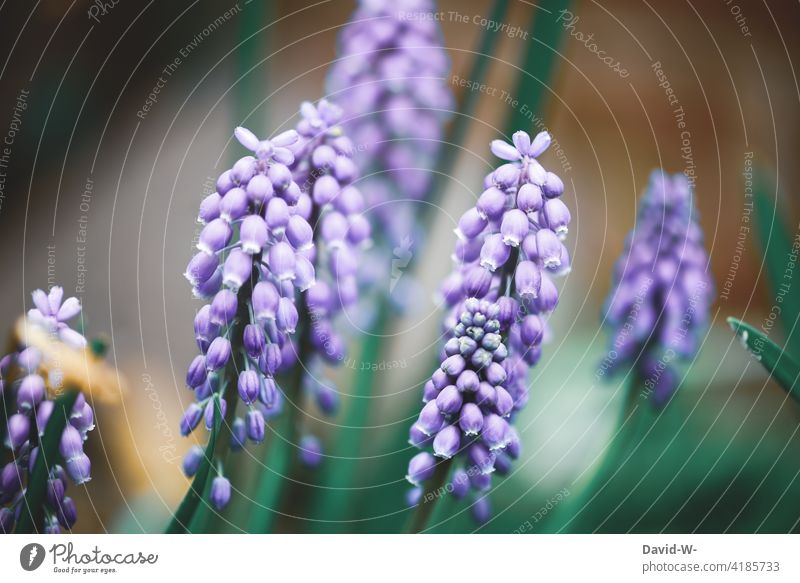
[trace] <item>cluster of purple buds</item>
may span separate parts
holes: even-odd
[[[528,371],[540,359],[542,343],[547,334],[547,318],[559,301],[553,277],[569,272],[569,254],[561,241],[566,237],[571,216],[561,197],[565,187],[558,176],[545,170],[536,159],[550,146],[551,136],[543,131],[532,140],[526,132],[518,131],[513,136],[513,145],[500,140],[492,141],[492,153],[507,161],[485,177],[483,192],[475,205],[463,214],[456,230],[458,240],[453,258],[456,267],[442,287],[443,300],[452,308],[445,322],[445,329],[453,331],[454,337],[445,346],[446,360],[425,388],[425,405],[419,420],[411,429],[411,444],[425,443],[438,414],[447,418],[449,407],[464,406],[471,412],[465,417],[459,408],[458,426],[445,420],[444,437],[438,427],[433,443],[435,456],[446,457],[451,446],[464,448],[464,438],[481,431],[478,446],[467,448],[471,464],[456,470],[451,481],[452,491],[457,496],[465,494],[470,484],[478,494],[472,509],[478,520],[485,520],[488,515],[488,501],[484,494],[490,483],[486,476],[495,469],[502,473],[508,470],[511,458],[518,454],[519,442],[508,422],[528,401]],[[432,457],[420,454],[412,460],[412,468],[432,468]],[[463,399],[465,393],[459,383],[474,387],[478,402]],[[487,393],[492,409],[477,411],[472,405],[484,406],[481,390]],[[417,473],[409,470],[410,481],[417,483]],[[472,381],[462,380],[462,374]]]
[[[503,470],[519,455],[520,447],[518,435],[509,422],[515,408],[515,399],[507,384],[514,373],[509,364],[509,351],[504,341],[510,323],[501,304],[470,297],[465,301],[451,335],[445,344],[442,363],[424,387],[424,407],[410,431],[410,444],[421,448],[430,445],[433,453],[424,450],[410,460],[407,478],[415,487],[410,496],[417,499],[422,493],[421,483],[431,478],[435,470],[436,457],[458,460],[447,490],[460,499],[473,489],[477,503],[473,509],[479,519],[484,519],[486,501],[483,494],[491,487],[491,475],[496,469]]]
[[[395,243],[408,233],[413,207],[381,204],[396,199],[420,200],[428,192],[432,178],[431,170],[440,149],[444,125],[451,115],[453,97],[447,83],[450,67],[449,59],[443,47],[440,26],[432,16],[436,9],[432,0],[361,0],[357,9],[340,34],[338,58],[330,69],[326,88],[329,98],[344,108],[344,127],[351,138],[368,152],[358,158],[365,180],[362,188],[367,195],[369,204],[389,232],[390,241]]]
[[[39,451],[39,443],[56,404],[48,397],[48,387],[60,389],[60,375],[56,368],[45,362],[46,356],[35,346],[21,346],[18,350],[0,359],[0,397],[4,400],[6,412],[2,434],[7,448],[11,451],[12,460],[0,468],[0,532],[10,533],[22,512],[26,512],[24,497]],[[91,463],[83,448],[88,432],[94,428],[94,413],[82,394],[79,394],[60,439],[59,450],[64,464],[53,464],[48,474],[44,532],[55,533],[71,529],[77,520],[76,503],[65,493],[69,479],[79,485],[91,480]],[[86,339],[66,323],[81,312],[80,302],[74,297],[63,299],[63,288],[53,287],[48,294],[39,289],[32,293],[35,307],[28,312],[28,324],[43,327],[52,337],[73,347],[85,347]]]
[[[235,378],[239,398],[247,407],[245,418],[234,416],[231,426],[232,450],[241,449],[247,441],[260,442],[265,438],[265,422],[280,412],[283,397],[274,377],[297,364],[297,334],[301,316],[307,315],[310,322],[306,333],[314,352],[302,366],[314,371],[318,360],[338,365],[344,358],[344,341],[331,324],[335,314],[358,299],[356,249],[369,241],[370,227],[361,214],[365,202],[352,183],[359,173],[352,159],[353,146],[335,123],[340,115],[339,109],[323,101],[317,106],[304,102],[298,127],[269,140],[260,140],[246,128],[236,128],[235,137],[254,154],[241,159],[219,177],[216,191],[202,202],[198,219],[205,225],[200,235],[197,252],[186,271],[196,296],[212,300],[195,317],[195,334],[200,353],[188,367],[186,384],[195,391],[196,399],[183,414],[180,431],[187,436],[204,420],[207,427],[213,426],[214,396],[223,394],[227,369]],[[211,500],[218,508],[226,505],[231,488],[219,470]],[[193,447],[183,464],[188,476],[196,472],[203,454]],[[330,406],[330,387],[319,382],[315,388],[318,401]],[[223,417],[229,404],[223,398],[219,399]]]
[[[691,184],[684,174],[669,175],[661,171],[653,171],[648,188],[641,200],[635,227],[627,238],[625,251],[616,263],[612,290],[606,303],[606,323],[611,332],[611,346],[601,366],[602,373],[612,373],[624,367],[633,367],[639,380],[657,407],[665,404],[674,393],[679,382],[673,361],[691,359],[698,350],[699,336],[707,323],[715,287],[708,271],[708,257],[703,244],[703,233],[697,221],[698,214],[693,204]]]

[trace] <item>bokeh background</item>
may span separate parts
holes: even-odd
[[[536,3],[512,0],[507,22],[527,34],[500,36],[487,81],[497,95],[483,95],[451,176],[446,181],[429,239],[413,247],[415,271],[401,288],[408,312],[393,325],[381,359],[397,365],[371,374],[345,369],[336,372],[344,413],[351,404],[347,391],[358,374],[373,375],[372,410],[357,451],[342,452],[357,461],[342,483],[351,493],[333,522],[320,523],[331,511],[314,506],[315,475],[294,486],[294,503],[277,524],[282,531],[397,531],[404,521],[404,467],[412,452],[402,440],[435,356],[442,314],[433,292],[449,268],[453,221],[480,195],[482,179],[493,163],[487,143],[503,132],[510,108],[501,91],[525,105],[526,95],[513,95],[528,43],[539,43],[543,55],[556,50],[557,71],[547,86],[545,105],[536,112],[561,145],[563,157],[549,150],[543,162],[563,177],[574,219],[568,242],[575,261],[553,321],[555,334],[533,376],[530,403],[518,423],[525,451],[513,474],[500,482],[491,495],[496,516],[481,531],[785,532],[798,527],[800,500],[799,409],[735,340],[724,320],[731,315],[762,325],[776,301],[765,281],[762,244],[748,217],[748,171],[758,172],[772,206],[768,211],[794,235],[798,232],[798,83],[794,63],[798,53],[798,3],[756,1],[573,1],[574,30],[589,35],[629,73],[625,78],[607,66],[572,34],[553,47],[530,35]],[[123,372],[129,389],[122,403],[97,410],[97,428],[89,441],[95,479],[73,493],[80,507],[79,532],[158,532],[188,487],[179,459],[191,442],[178,433],[179,415],[192,396],[183,385],[184,369],[195,353],[191,319],[199,306],[182,275],[197,235],[196,208],[218,174],[241,153],[231,135],[238,124],[265,136],[294,124],[300,101],[322,98],[326,68],[335,57],[336,35],[355,7],[351,0],[116,2],[89,18],[92,2],[75,0],[0,4],[0,136],[10,140],[0,203],[1,322],[8,327],[29,305],[30,290],[58,283],[83,300],[87,334],[109,339],[109,360]],[[602,304],[609,287],[612,266],[635,219],[636,205],[651,169],[694,173],[697,200],[719,296],[712,308],[712,323],[675,399],[653,422],[647,437],[609,473],[601,469],[620,422],[624,385],[599,381],[595,373],[607,340],[601,325]],[[490,14],[489,1],[439,1],[439,11],[467,15],[467,22],[449,16],[441,23],[455,78],[467,75],[482,28],[473,17]],[[261,451],[257,448],[242,455],[241,490],[227,515],[215,519],[219,530],[243,530]],[[464,507],[453,505],[435,528],[442,531],[475,530]],[[341,436],[336,419],[321,421],[311,407],[304,422],[315,426],[327,445]],[[684,136],[653,66],[658,62],[684,112]],[[186,52],[148,112],[141,111],[163,68]],[[769,336],[781,344],[786,333],[776,324]],[[326,458],[324,472],[336,472],[340,459]],[[363,337],[352,333],[351,353],[356,356]],[[201,31],[227,12],[212,35]],[[467,89],[452,84],[461,102]]]

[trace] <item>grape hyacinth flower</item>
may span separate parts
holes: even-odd
[[[624,367],[632,367],[655,406],[661,407],[671,398],[678,386],[678,377],[672,361],[692,359],[698,349],[698,339],[708,321],[710,304],[713,300],[714,286],[708,270],[708,257],[703,244],[703,235],[692,200],[692,187],[684,174],[669,175],[662,171],[654,171],[639,207],[636,225],[627,239],[625,251],[616,263],[612,289],[606,304],[606,323],[611,333],[611,347],[601,367],[603,373],[613,373]]]
[[[444,126],[450,116],[454,99],[447,83],[450,67],[449,59],[443,47],[440,27],[433,17],[435,6],[431,0],[360,0],[357,9],[340,34],[338,58],[329,71],[326,88],[329,98],[344,109],[344,126],[349,136],[369,153],[357,158],[364,180],[362,187],[391,245],[397,245],[413,226],[413,209],[410,205],[381,204],[393,200],[421,200],[429,190],[433,167],[440,149]]]
[[[284,397],[275,376],[298,367],[298,357],[305,359],[301,367],[316,376],[322,363],[339,364],[344,358],[344,342],[332,323],[337,313],[359,297],[355,277],[358,249],[369,241],[370,228],[361,215],[365,202],[353,183],[359,173],[352,159],[352,144],[337,124],[341,112],[324,100],[317,105],[303,103],[298,129],[287,131],[270,140],[261,140],[241,126],[234,131],[237,140],[254,154],[240,159],[218,178],[217,191],[202,201],[198,218],[204,225],[195,254],[185,272],[197,297],[211,300],[197,312],[194,324],[199,353],[189,365],[185,382],[197,395],[180,420],[181,432],[188,436],[203,421],[211,429],[214,417],[214,399],[218,397],[223,417],[231,406],[231,448],[240,450],[247,440],[259,442],[265,438],[265,422],[279,412]],[[230,495],[220,478],[213,502],[216,507],[225,506]],[[197,453],[194,449],[184,465],[189,475],[197,470]],[[235,409],[239,399],[247,409],[243,419]]]
[[[48,356],[36,347],[24,345],[0,359],[0,396],[4,396],[3,434],[5,445],[11,452],[11,460],[0,468],[0,532],[10,533],[22,512],[27,512],[25,496],[38,454],[40,442],[56,404],[49,394],[62,388],[58,363],[47,362]],[[64,463],[51,465],[48,473],[44,509],[44,533],[59,533],[72,528],[77,518],[74,501],[65,493],[70,480],[79,485],[91,480],[91,461],[84,451],[84,444],[88,434],[94,427],[94,413],[81,392],[72,407],[69,420],[61,435],[58,449]],[[81,308],[79,300],[73,297],[63,299],[63,288],[54,286],[48,293],[41,290],[34,291],[32,295],[35,307],[28,312],[27,325],[41,328],[54,340],[74,348],[86,346],[86,340],[80,333],[70,328],[67,322],[80,314]]]
[[[528,400],[527,378],[529,369],[539,361],[548,315],[556,308],[559,295],[552,278],[569,272],[569,255],[563,244],[572,217],[561,198],[565,186],[556,175],[545,170],[537,160],[552,141],[548,132],[540,132],[533,140],[522,130],[513,135],[513,145],[497,139],[491,144],[492,153],[507,161],[485,177],[484,190],[474,206],[463,214],[456,231],[458,240],[453,258],[455,267],[442,286],[443,301],[452,308],[444,323],[449,337],[444,347],[441,366],[424,386],[424,406],[410,433],[410,443],[418,447],[431,447],[436,458],[458,460],[447,489],[459,498],[474,490],[473,513],[483,522],[489,512],[485,492],[491,487],[491,474],[497,468],[508,468],[510,460],[519,457],[520,441],[510,422]],[[409,467],[409,481],[416,486],[428,476],[418,456]]]

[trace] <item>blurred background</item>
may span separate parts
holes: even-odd
[[[534,3],[512,0],[507,22],[519,32],[499,35],[486,83],[497,91],[482,94],[452,176],[448,178],[428,241],[412,250],[417,269],[400,289],[409,310],[393,324],[381,357],[385,370],[361,372],[359,362],[335,372],[342,399],[342,414],[323,421],[311,407],[304,422],[316,426],[327,448],[343,434],[336,428],[351,404],[347,393],[357,375],[372,375],[371,412],[356,451],[336,453],[359,461],[341,486],[351,493],[336,517],[308,502],[317,484],[315,474],[294,485],[294,504],[277,523],[283,531],[392,532],[403,526],[405,465],[412,453],[405,441],[410,416],[435,359],[443,312],[435,298],[436,287],[449,270],[454,223],[482,191],[482,178],[494,164],[487,143],[503,133],[510,109],[524,110],[527,96],[513,94],[529,43],[538,43],[543,55],[556,51],[556,69],[537,115],[557,140],[542,162],[564,179],[573,220],[568,241],[574,263],[552,323],[554,335],[532,377],[531,401],[517,423],[525,449],[511,476],[497,482],[491,496],[495,515],[482,532],[547,531],[785,532],[797,528],[800,501],[799,410],[734,339],[724,319],[735,315],[760,326],[777,302],[764,277],[763,250],[749,216],[751,172],[759,171],[773,205],[771,213],[795,237],[800,213],[793,194],[798,188],[798,80],[792,64],[798,55],[800,8],[796,3],[741,0],[702,3],[672,2],[579,1],[571,3],[572,25],[555,47],[531,35]],[[192,397],[182,380],[195,350],[191,321],[199,305],[182,275],[198,235],[197,206],[227,165],[242,154],[231,130],[243,124],[264,137],[294,125],[300,101],[322,98],[326,69],[335,56],[337,34],[355,8],[351,0],[263,2],[259,0],[90,3],[86,1],[3,4],[0,8],[0,132],[5,140],[0,175],[1,322],[10,325],[30,304],[30,290],[56,284],[82,299],[87,335],[108,337],[110,361],[127,377],[128,392],[120,405],[97,408],[97,428],[89,440],[94,479],[74,494],[80,508],[79,532],[159,532],[189,486],[180,469],[180,457],[193,441],[178,434],[179,416]],[[609,289],[612,266],[635,219],[636,205],[652,168],[691,174],[718,292],[709,329],[676,397],[639,446],[610,474],[597,473],[619,422],[624,386],[599,380],[596,373],[607,339],[601,325],[602,303]],[[467,75],[490,2],[438,1],[445,44],[452,60],[451,86],[460,103],[468,90],[457,82]],[[251,496],[262,449],[242,452],[240,502]],[[444,532],[475,530],[464,508],[454,504],[436,528]],[[236,504],[217,522],[219,530],[244,530],[245,504]],[[364,339],[353,320],[350,349],[355,358]],[[606,65],[590,47],[595,45],[620,65]],[[336,472],[336,456],[325,459],[323,472]],[[776,325],[769,336],[781,345],[784,331]]]

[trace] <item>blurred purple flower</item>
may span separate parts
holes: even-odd
[[[640,203],[636,225],[627,238],[625,251],[616,263],[612,288],[606,303],[606,324],[611,334],[611,347],[602,366],[605,372],[614,373],[622,367],[632,367],[656,406],[663,406],[677,390],[678,378],[673,361],[690,359],[697,353],[699,336],[708,323],[710,306],[714,297],[714,285],[708,270],[708,257],[703,244],[703,235],[693,203],[693,192],[688,180],[684,174],[669,175],[659,169],[651,174],[649,185]]]

